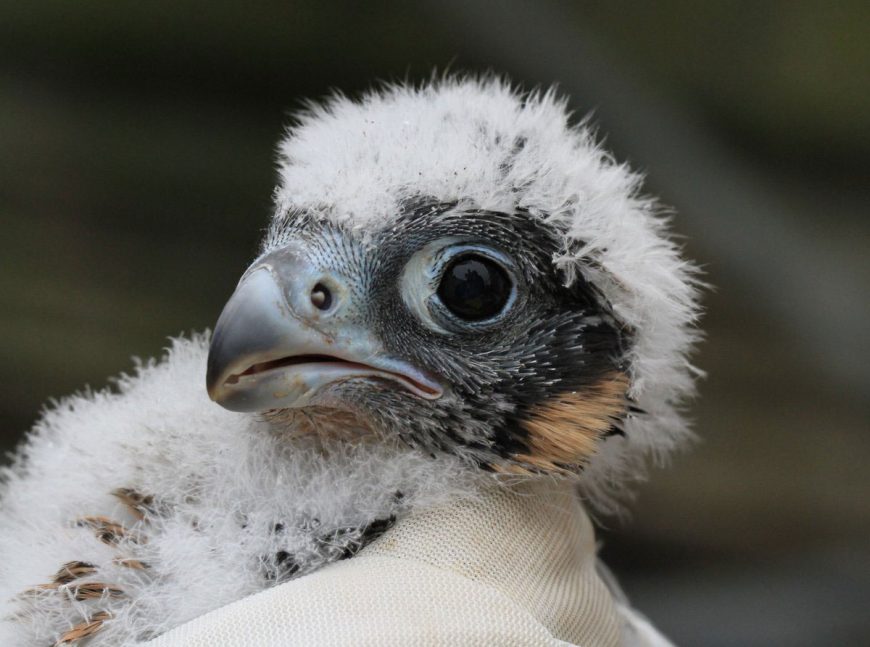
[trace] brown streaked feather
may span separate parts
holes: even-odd
[[[120,500],[137,519],[144,520],[147,515],[154,515],[156,512],[154,495],[144,495],[130,488],[117,488],[110,493]]]
[[[71,629],[60,636],[53,647],[61,647],[65,645],[71,645],[93,635],[102,628],[103,624],[113,616],[109,612],[101,611],[90,616],[86,621],[76,625]]]
[[[129,558],[117,558],[113,560],[114,565],[115,564],[122,567],[129,568],[137,570],[146,570],[150,568],[150,565],[137,559]]]
[[[32,587],[22,592],[19,596],[27,596],[32,595],[41,591],[53,590],[70,583],[79,578],[94,574],[97,570],[96,566],[90,563],[81,561],[71,561],[64,564],[52,577],[51,582]]]
[[[129,538],[136,542],[136,539],[131,537],[122,525],[104,516],[89,516],[80,518],[76,521],[76,525],[89,528],[95,531],[97,538],[104,543],[111,546],[116,546],[121,540]]]
[[[58,584],[48,583],[47,584],[35,585],[21,591],[12,598],[14,601],[30,604],[42,597],[50,594],[60,586]]]
[[[497,466],[498,471],[519,474],[541,471],[556,473],[568,473],[585,463],[596,451],[598,442],[609,434],[611,430],[625,414],[628,404],[626,395],[629,384],[628,376],[621,372],[614,372],[592,385],[580,391],[561,393],[536,406],[521,424],[528,433],[527,444],[529,449],[526,453],[514,455],[518,464]]]
[[[52,585],[57,586],[67,584],[75,580],[95,573],[97,569],[95,565],[87,562],[79,561],[71,561],[64,564],[55,574],[52,579]]]
[[[73,597],[78,601],[98,599],[105,597],[118,598],[124,595],[123,590],[105,583],[99,582],[87,582],[70,587]]]

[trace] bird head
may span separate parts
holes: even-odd
[[[264,414],[281,429],[394,439],[431,453],[450,453],[495,472],[578,474],[601,464],[624,469],[628,458],[671,446],[686,430],[677,408],[691,389],[692,377],[686,355],[694,339],[695,287],[692,267],[681,260],[652,201],[638,195],[639,179],[602,152],[586,128],[571,125],[564,103],[553,92],[521,95],[501,80],[450,79],[418,87],[389,87],[354,101],[338,96],[299,115],[282,144],[276,210],[259,256],[247,270],[218,320],[209,352],[207,381],[210,398],[229,410]]]

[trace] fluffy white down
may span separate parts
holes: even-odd
[[[698,372],[687,360],[698,335],[695,325],[699,314],[697,269],[685,260],[667,232],[668,218],[655,201],[640,194],[642,178],[614,160],[597,142],[586,123],[572,124],[565,100],[552,91],[523,94],[499,78],[446,78],[421,86],[389,86],[355,101],[339,95],[302,113],[280,146],[280,185],[276,193],[275,225],[263,249],[281,245],[280,226],[284,214],[302,209],[365,232],[391,225],[404,200],[425,197],[498,212],[524,208],[533,216],[554,224],[564,235],[564,251],[552,260],[571,278],[578,273],[600,288],[621,322],[632,332],[633,343],[629,355],[632,398],[645,415],[630,417],[625,426],[626,437],[609,439],[581,478],[588,499],[600,510],[615,511],[627,481],[641,479],[646,456],[660,461],[691,435],[679,410],[692,393]]]
[[[266,424],[221,409],[208,400],[203,384],[207,346],[204,336],[175,342],[164,361],[139,367],[136,376],[119,380],[120,392],[88,394],[63,400],[36,425],[13,468],[5,471],[0,514],[0,646],[53,645],[59,632],[85,620],[95,609],[107,609],[116,616],[89,644],[94,646],[135,644],[135,638],[151,636],[265,587],[262,563],[281,549],[301,556],[303,572],[312,570],[334,555],[312,544],[312,523],[324,534],[398,513],[407,508],[432,505],[474,491],[469,471],[450,458],[434,460],[403,448],[382,443],[316,446],[311,438],[289,442],[270,433]],[[28,598],[11,599],[28,587],[46,583],[64,561],[83,560],[98,566],[98,573],[88,580],[111,583],[126,592],[122,598],[83,603],[48,592]],[[125,543],[113,548],[96,540],[92,531],[73,523],[84,515],[104,515],[125,523],[132,533],[141,532],[147,543]],[[158,493],[167,515],[139,524],[109,492],[118,487],[133,487],[144,493]],[[132,556],[152,566],[147,572],[119,566],[113,560]],[[340,552],[348,538],[344,536],[334,547]],[[23,622],[9,618],[20,613],[27,615]]]

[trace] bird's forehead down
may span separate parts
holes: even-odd
[[[278,213],[328,207],[330,217],[355,227],[375,226],[396,216],[402,203],[418,196],[433,196],[438,202],[467,201],[482,209],[506,212],[513,204],[549,212],[559,208],[586,183],[590,176],[577,175],[576,157],[581,156],[594,163],[598,152],[569,126],[565,105],[552,94],[520,95],[503,83],[443,83],[415,90],[396,87],[353,101],[338,97],[303,114],[279,147]]]

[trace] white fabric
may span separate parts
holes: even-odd
[[[405,519],[354,558],[330,565],[313,574],[247,598],[185,624],[148,643],[148,647],[202,647],[219,645],[269,647],[294,645],[359,646],[425,645],[610,646],[621,644],[623,618],[597,572],[593,526],[567,485],[541,481],[522,483],[513,488],[496,487],[478,499],[462,501]]]

